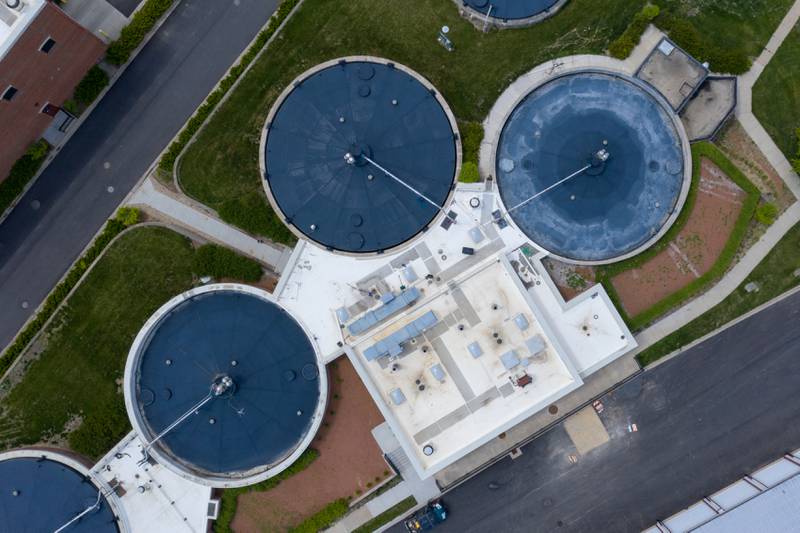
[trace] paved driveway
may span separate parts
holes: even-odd
[[[600,416],[610,435],[610,441],[580,457],[561,424],[523,448],[523,455],[512,462],[508,457],[444,496],[452,514],[441,532],[514,532],[569,531],[636,532],[682,509],[800,445],[800,402],[796,401],[800,378],[800,328],[796,327],[800,313],[800,292],[653,370],[644,373],[601,399],[606,408]],[[628,423],[637,423],[638,432],[628,433]],[[569,462],[569,454],[577,454],[577,464]]]
[[[4,347],[76,258],[92,237],[232,63],[267,20],[276,7],[276,0],[247,0],[227,1],[183,0],[177,9],[100,103],[92,114],[0,227],[0,347]]]

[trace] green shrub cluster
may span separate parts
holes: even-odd
[[[265,202],[264,193],[260,191],[245,192],[237,197],[223,202],[217,211],[220,217],[227,222],[257,234],[268,236],[271,240],[289,245],[293,245],[297,241],[295,236],[271,209],[265,209]]]
[[[796,150],[796,156],[798,157],[792,159],[792,165],[795,171],[800,175],[800,128],[797,128],[795,132],[796,136],[797,143]]]
[[[477,165],[471,161],[465,161],[462,166],[459,176],[459,181],[465,183],[474,183],[480,181],[480,177]]]
[[[627,58],[631,53],[640,40],[642,35],[648,26],[660,13],[660,8],[656,5],[646,5],[639,13],[637,13],[634,17],[632,22],[620,36],[609,45],[609,52],[611,56],[621,60]]]
[[[147,34],[172,5],[174,0],[146,0],[145,4],[136,12],[128,25],[122,29],[120,36],[117,40],[110,44],[106,52],[106,59],[110,64],[121,65],[127,61],[132,53],[141,43]]]
[[[284,0],[270,19],[267,28],[259,33],[254,42],[236,65],[232,67],[226,77],[220,82],[218,87],[210,94],[189,120],[174,141],[170,145],[159,162],[159,167],[171,175],[175,160],[214,109],[250,64],[272,36],[294,7],[298,4],[300,0]],[[236,220],[228,219],[220,212],[220,216],[232,223],[239,225]],[[259,199],[262,206],[259,210],[263,210],[263,202]]]
[[[0,357],[0,375],[4,374],[53,314],[72,289],[80,280],[89,267],[114,238],[126,228],[124,219],[130,219],[129,215],[123,215],[122,221],[118,215],[108,221],[103,229],[86,252],[72,267],[66,276],[50,293],[39,311],[17,336],[13,342]]]
[[[718,46],[702,32],[696,28],[690,19],[673,15],[672,13],[664,12],[658,17],[657,25],[668,34],[670,38],[688,53],[700,61],[708,62],[712,71],[734,74],[742,74],[748,71],[751,65],[751,61],[744,50]]]
[[[82,80],[79,82],[74,91],[73,98],[74,102],[80,105],[87,106],[92,103],[109,83],[109,76],[98,65],[91,67]]]
[[[7,178],[0,183],[0,213],[3,213],[23,191],[25,187],[38,171],[50,149],[49,144],[41,138],[29,146],[25,154],[19,159],[14,164],[10,170]]]
[[[194,273],[199,276],[210,276],[217,279],[226,278],[232,278],[243,281],[256,282],[262,277],[263,271],[259,263],[252,259],[240,255],[228,248],[213,244],[206,244],[198,248],[194,255]]]
[[[778,216],[778,209],[776,205],[772,203],[766,202],[759,205],[755,212],[755,217],[758,222],[767,226],[772,225]]]
[[[294,528],[290,529],[290,533],[316,533],[324,530],[328,528],[341,518],[348,512],[349,508],[347,501],[341,498],[330,503],[321,510],[305,520],[300,524]]]
[[[319,457],[319,452],[312,448],[308,448],[299,458],[286,469],[278,474],[257,484],[249,486],[229,489],[225,489],[220,500],[220,507],[217,519],[214,524],[214,529],[215,533],[232,533],[231,524],[236,512],[238,495],[253,491],[263,492],[271,489],[277,486],[282,481],[304,470]]]
[[[369,533],[373,532],[390,521],[413,508],[417,503],[416,499],[411,495],[400,502],[362,525],[354,530],[353,533]]]

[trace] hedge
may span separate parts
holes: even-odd
[[[462,166],[459,176],[459,181],[465,183],[472,183],[479,182],[480,178],[479,171],[477,166],[474,162],[470,161],[465,161]]]
[[[760,192],[728,158],[713,144],[705,142],[692,145],[693,171],[691,197],[691,204],[688,198],[679,218],[668,232],[650,249],[628,261],[602,268],[600,279],[609,294],[628,324],[631,330],[636,331],[648,325],[656,319],[703,291],[723,276],[732,263],[746,233],[760,199]],[[669,245],[686,222],[693,209],[696,193],[696,185],[699,180],[701,157],[709,158],[735,183],[747,193],[738,217],[723,249],[711,269],[682,288],[632,318],[627,316],[621,305],[617,294],[610,279],[625,270],[638,267]]]
[[[646,5],[640,12],[635,15],[631,23],[621,35],[609,45],[609,52],[612,57],[623,60],[628,57],[639,42],[648,25],[660,14],[660,8],[656,5]]]
[[[346,500],[341,498],[332,502],[321,510],[305,520],[300,524],[294,528],[289,529],[291,533],[316,533],[324,530],[328,528],[345,515],[349,511],[349,506]]]
[[[188,121],[177,137],[168,147],[159,163],[159,168],[171,174],[175,161],[184,148],[199,129],[211,113],[273,35],[291,11],[301,0],[284,0],[270,19],[267,28],[259,33],[255,40],[237,64],[231,68],[225,78],[220,82],[218,87],[211,93]]]
[[[172,5],[175,0],[146,0],[145,4],[135,13],[129,24],[122,29],[120,37],[109,45],[106,52],[106,59],[109,63],[119,66],[126,62],[134,50],[139,46],[146,36]]]
[[[376,530],[390,521],[413,508],[417,503],[416,499],[412,495],[403,500],[354,530],[353,533],[370,533]]]
[[[792,165],[795,171],[800,175],[800,128],[797,128],[795,132],[796,137],[797,141],[796,154],[797,157],[792,159]]]
[[[0,357],[0,375],[4,374],[42,328],[70,292],[77,284],[93,262],[98,258],[111,241],[115,237],[128,227],[124,221],[131,220],[130,207],[108,220],[102,231],[95,239],[83,256],[77,260],[63,280],[52,290],[38,312],[18,334],[14,340]],[[138,220],[138,211],[135,219]]]
[[[109,76],[98,65],[91,67],[84,77],[75,88],[73,96],[73,100],[78,104],[86,106],[92,103],[109,83]]]
[[[194,256],[194,264],[193,268],[196,275],[201,276],[210,276],[218,279],[223,278],[230,278],[250,282],[255,282],[262,278],[263,271],[259,263],[252,259],[238,254],[230,249],[214,244],[206,244],[197,249]]]
[[[44,161],[50,149],[50,145],[42,139],[40,139],[29,146],[24,155],[17,160],[10,170],[7,178],[0,183],[0,213],[5,212],[14,201],[23,191],[28,183],[37,173]]]
[[[235,515],[237,507],[237,500],[239,495],[254,491],[267,491],[277,486],[282,481],[304,470],[319,457],[319,452],[312,448],[308,448],[299,458],[286,469],[274,476],[254,485],[243,487],[229,489],[225,489],[220,500],[220,507],[218,517],[214,524],[214,529],[215,533],[232,533],[231,524]]]

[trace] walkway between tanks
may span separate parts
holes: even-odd
[[[178,225],[201,235],[210,240],[232,248],[269,266],[279,274],[286,265],[291,254],[291,248],[255,238],[223,222],[201,209],[190,204],[188,199],[167,189],[155,181],[152,176],[145,179],[129,198],[127,203],[157,211],[159,215]]]

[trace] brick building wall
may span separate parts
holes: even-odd
[[[4,180],[14,162],[23,155],[29,145],[40,138],[54,118],[41,112],[42,108],[48,103],[58,106],[71,97],[75,87],[89,69],[103,57],[106,45],[55,6],[48,2],[0,62],[0,181]],[[10,85],[18,90],[11,101],[2,100],[2,95]],[[49,38],[56,42],[47,54],[41,50],[41,46]]]

